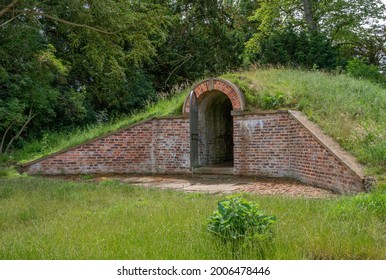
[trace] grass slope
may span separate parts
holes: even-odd
[[[317,123],[324,131],[338,142],[345,149],[354,155],[360,162],[368,167],[368,173],[380,175],[386,171],[386,89],[379,85],[341,75],[332,75],[327,73],[310,71],[303,71],[291,69],[268,69],[225,75],[224,77],[238,84],[245,94],[249,110],[286,108],[299,110],[306,114],[308,118]]]
[[[235,83],[244,91],[247,102],[247,109],[250,111],[282,108],[301,110],[312,120],[319,124],[324,131],[340,143],[342,147],[354,155],[361,163],[366,165],[368,174],[376,174],[381,178],[385,176],[386,164],[386,89],[367,81],[354,79],[343,75],[335,75],[314,71],[306,71],[291,69],[259,69],[254,71],[234,73],[221,76]],[[21,149],[14,151],[11,155],[11,161],[26,162],[75,145],[104,134],[148,118],[161,116],[180,115],[184,99],[190,88],[176,93],[171,97],[161,99],[158,103],[150,105],[143,111],[113,123],[106,123],[82,129],[69,133],[56,133],[48,134],[43,138],[27,144]]]
[[[221,242],[206,231],[207,219],[217,207],[216,203],[221,197],[212,195],[164,191],[134,187],[114,181],[107,181],[99,183],[79,182],[65,182],[48,178],[28,177],[0,181],[0,259],[233,259],[386,259],[385,215],[386,211],[386,197],[378,193],[332,199],[313,199],[246,195],[247,199],[257,202],[266,214],[278,216],[274,229],[274,239],[268,250],[260,250],[253,246],[237,250],[234,255],[231,247]]]

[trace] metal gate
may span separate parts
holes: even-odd
[[[196,167],[198,167],[198,104],[197,97],[195,91],[191,91],[190,96],[190,149],[190,155],[191,165],[192,169]]]

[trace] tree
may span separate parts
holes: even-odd
[[[54,49],[52,45],[46,45],[44,41],[44,36],[35,29],[23,24],[8,26],[8,32],[0,33],[0,154],[6,153],[27,128],[31,121],[36,121],[41,125],[50,121],[48,120],[55,116],[53,108],[56,103],[60,92],[52,86],[56,79],[66,75],[67,70],[60,60],[56,59],[54,55]]]
[[[0,133],[1,153],[7,152],[22,136],[39,136],[44,130],[92,122],[98,119],[99,112],[103,111],[110,115],[127,113],[144,104],[154,93],[151,82],[143,68],[144,63],[151,63],[157,53],[157,49],[165,40],[170,19],[165,12],[165,8],[151,1],[109,0],[94,1],[90,0],[38,1],[27,0],[2,0],[0,4],[0,85]]]
[[[331,42],[333,46],[336,46],[341,54],[346,56],[346,59],[360,54],[358,46],[365,45],[365,38],[377,36],[376,42],[383,37],[384,39],[384,34],[374,30],[382,30],[385,26],[384,20],[386,19],[386,8],[381,0],[323,0],[319,1],[313,0],[280,0],[274,1],[262,0],[259,7],[250,19],[257,24],[257,29],[252,39],[247,42],[246,47],[246,51],[253,56],[260,52],[259,46],[261,40],[268,37],[273,33],[278,31],[282,31],[290,27],[297,33],[308,30],[314,32],[316,31],[325,35]]]
[[[156,86],[158,90],[169,90],[173,85],[195,80],[204,76],[215,75],[238,68],[243,64],[243,56],[244,42],[251,37],[253,25],[247,19],[258,6],[258,0],[242,0],[238,1],[220,0],[178,0],[176,1],[165,1],[168,5],[170,14],[173,18],[173,23],[170,28],[166,43],[159,48],[159,54],[154,64],[149,67],[150,71],[157,77]]]

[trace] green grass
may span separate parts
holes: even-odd
[[[351,153],[363,164],[367,167],[367,175],[377,175],[381,180],[385,179],[386,163],[386,89],[368,81],[355,79],[344,75],[336,75],[315,71],[305,71],[293,69],[277,69],[269,68],[246,72],[241,72],[223,75],[222,78],[229,79],[238,85],[244,93],[247,101],[247,111],[274,109],[293,109],[302,111],[312,120],[319,124],[324,131],[340,143],[343,148]],[[7,157],[3,157],[2,161],[27,162],[49,154],[75,145],[142,120],[154,117],[177,115],[181,115],[183,102],[190,89],[189,87],[166,98],[162,98],[158,103],[149,105],[145,110],[110,124],[101,124],[67,133],[57,133],[47,134],[44,138],[28,143],[21,149],[15,151]]]
[[[216,202],[222,197],[213,195],[187,193],[138,188],[114,181],[108,181],[101,183],[77,182],[64,182],[56,179],[23,177],[25,178],[0,179],[0,259],[232,259],[232,248],[222,243],[206,231],[207,219],[217,207]],[[314,199],[244,195],[248,199],[257,202],[267,215],[275,215],[278,219],[275,225],[273,242],[264,256],[269,259],[386,259],[386,237],[385,233],[386,219],[386,192],[379,192],[352,197],[342,197],[335,199]],[[246,259],[261,259],[261,252],[252,246],[238,251],[236,257]]]

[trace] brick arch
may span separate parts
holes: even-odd
[[[227,95],[231,102],[233,111],[245,111],[245,101],[244,96],[240,89],[235,85],[229,81],[223,79],[217,78],[211,78],[200,82],[193,87],[192,91],[195,91],[197,96],[198,100],[201,100],[204,94],[214,90],[222,92]],[[188,94],[185,100],[183,107],[183,114],[188,115],[190,111],[189,94]]]

